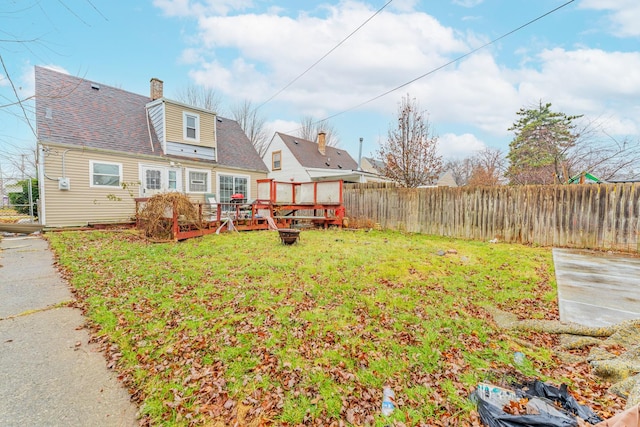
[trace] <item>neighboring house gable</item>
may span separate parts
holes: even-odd
[[[162,82],[156,79],[151,80],[151,98],[36,66],[36,121],[38,132],[39,158],[38,166],[41,203],[41,220],[48,226],[85,225],[92,222],[129,221],[135,214],[134,198],[166,191],[182,191],[194,200],[203,200],[206,194],[217,193],[218,201],[225,201],[235,192],[242,191],[248,198],[257,192],[255,180],[267,177],[267,168],[237,122],[219,117],[213,112],[166,99],[162,95]]]
[[[382,161],[369,157],[362,157],[361,162],[361,166],[362,170],[373,173],[377,174],[381,174],[384,169],[384,164]]]
[[[365,171],[358,170],[358,164],[345,150],[335,147],[325,146],[323,140],[323,134],[319,135],[318,142],[313,142],[297,137],[276,132],[262,159],[269,169],[269,177],[279,181],[287,181],[302,182],[332,180],[342,180],[346,182],[365,182],[375,177]]]
[[[436,186],[441,187],[458,187],[457,182],[456,184],[455,178],[452,171],[448,170],[449,171],[446,171],[439,177],[437,181]]]

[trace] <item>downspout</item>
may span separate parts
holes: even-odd
[[[37,160],[38,168],[37,167],[38,175],[39,199],[38,213],[39,223],[45,226],[46,222],[46,214],[45,205],[43,201],[45,197],[44,178],[51,179],[46,176],[44,169],[44,155],[43,153],[44,149],[41,145],[38,151],[38,156]]]

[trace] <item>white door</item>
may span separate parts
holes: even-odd
[[[171,191],[182,191],[181,174],[181,170],[178,168],[171,168],[155,166],[141,166],[141,197],[149,197],[159,193]]]

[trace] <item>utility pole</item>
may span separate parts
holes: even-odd
[[[2,198],[2,202],[0,206],[0,208],[5,208],[5,192],[4,181],[1,163],[0,165],[0,197]]]

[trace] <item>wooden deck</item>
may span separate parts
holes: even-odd
[[[574,322],[589,326],[599,327],[618,323],[625,320],[640,318],[640,257],[622,254],[604,253],[586,250],[566,249],[553,249],[553,257],[558,288],[558,298],[561,321]]]

